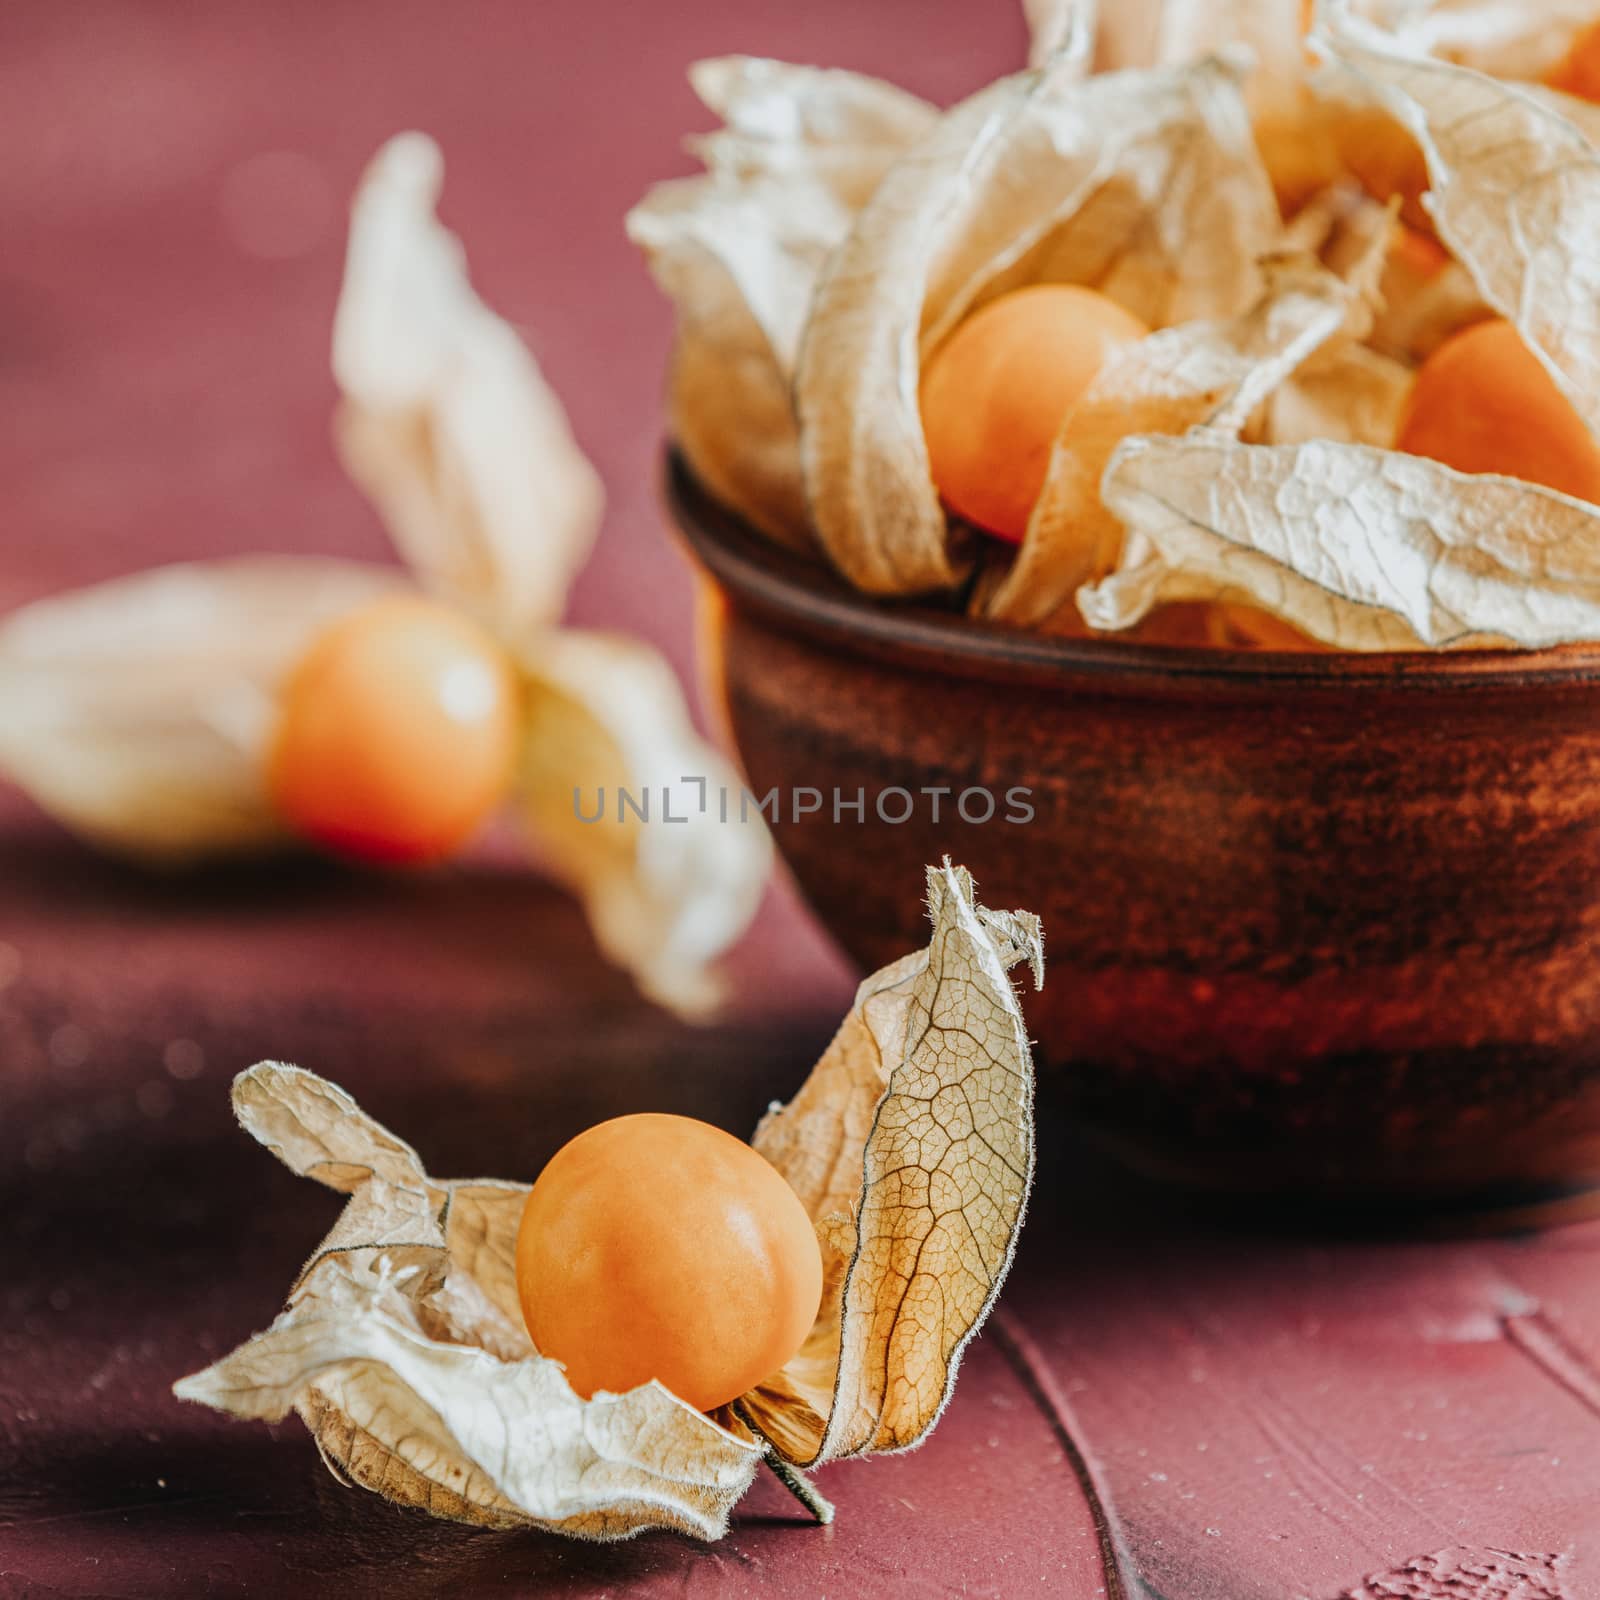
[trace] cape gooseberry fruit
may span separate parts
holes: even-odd
[[[517,1241],[516,1274],[523,1315],[537,1351],[564,1364],[573,1390],[586,1399],[598,1391],[623,1392],[653,1379],[702,1412],[731,1401],[779,1370],[800,1347],[815,1322],[822,1291],[821,1256],[812,1223],[785,1178],[750,1146],[710,1125],[681,1116],[639,1113],[601,1123],[572,1139],[546,1166],[528,1195]]]
[[[1467,474],[1504,474],[1585,500],[1600,501],[1600,447],[1580,416],[1510,322],[1494,317],[1453,335],[1428,357],[1417,374],[1397,435],[1395,448],[1401,452],[1431,458]]]
[[[999,537],[1020,543],[1045,480],[1054,442],[1065,420],[1115,349],[1146,336],[1147,326],[1109,298],[1093,290],[1069,285],[1036,285],[999,296],[964,320],[932,356],[922,381],[920,404],[931,475],[947,507]]]
[[[278,813],[301,834],[336,852],[375,862],[415,863],[438,859],[460,846],[504,799],[511,782],[519,726],[517,680],[505,652],[477,623],[459,611],[411,595],[380,599],[339,620],[313,644],[289,680],[269,758],[268,784]]]

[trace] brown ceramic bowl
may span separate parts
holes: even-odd
[[[1045,920],[1048,983],[1025,1001],[1048,1090],[1141,1170],[1213,1190],[1316,1198],[1365,1207],[1525,1211],[1580,1210],[1600,1167],[1600,649],[1436,655],[1253,654],[1048,639],[858,595],[819,567],[774,548],[713,503],[676,461],[668,465],[671,504],[706,581],[707,665],[753,791],[783,790],[779,848],[821,921],[866,969],[923,943],[922,866],[946,853],[973,870],[987,904],[1036,910]],[[891,789],[911,790],[916,809],[898,826],[878,819],[875,800]],[[969,789],[998,797],[993,820],[964,822],[951,804]],[[790,796],[805,787],[827,795],[820,811],[792,819]],[[1012,787],[1030,790],[1031,821],[1005,822]],[[864,822],[830,803],[865,790]],[[934,823],[927,788],[947,790]]]

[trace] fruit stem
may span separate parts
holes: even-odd
[[[769,1444],[765,1453],[767,1464],[779,1480],[814,1517],[819,1524],[828,1525],[834,1520],[835,1508],[800,1470],[782,1458]]]
[[[758,1426],[743,1405],[736,1403],[734,1409],[736,1415],[754,1435],[762,1441],[766,1464],[787,1490],[809,1511],[820,1525],[830,1525],[835,1518],[835,1506],[819,1492],[807,1476],[798,1468],[784,1458]]]

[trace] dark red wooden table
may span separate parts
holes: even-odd
[[[676,1108],[746,1131],[768,1099],[797,1083],[848,1000],[851,979],[780,890],[739,958],[740,1007],[709,1032],[673,1024],[597,963],[575,910],[518,865],[505,840],[445,874],[397,880],[290,862],[157,882],[91,858],[8,795],[0,825],[0,1595],[418,1594],[1126,1595],[1182,1600],[1585,1600],[1600,1595],[1600,1227],[1494,1242],[1336,1241],[1226,1230],[1111,1172],[1045,1109],[1043,1178],[999,1317],[968,1357],[955,1403],[925,1451],[827,1473],[840,1520],[815,1529],[773,1484],[760,1484],[719,1547],[661,1537],[605,1548],[435,1524],[334,1484],[299,1425],[249,1427],[173,1401],[168,1385],[263,1323],[337,1202],[282,1170],[231,1126],[225,1085],[238,1067],[275,1054],[333,1077],[418,1146],[435,1172],[530,1176],[565,1136],[617,1109]],[[680,70],[694,56],[741,49],[860,66],[947,99],[1018,60],[1022,32],[1006,1],[873,0],[421,4],[294,0],[263,7],[13,2],[0,10],[0,484],[0,606],[164,559],[260,548],[380,555],[381,535],[328,449],[326,348],[347,190],[381,137],[411,123],[439,136],[451,165],[445,213],[467,238],[485,294],[526,326],[612,492],[607,539],[578,596],[578,614],[639,629],[685,659],[688,584],[662,533],[654,482],[667,316],[621,235],[620,216],[698,120]]]

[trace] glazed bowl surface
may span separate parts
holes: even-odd
[[[707,497],[678,459],[668,458],[668,499],[702,578],[702,661],[754,796],[778,790],[777,844],[817,916],[857,962],[871,970],[923,942],[922,866],[947,854],[972,869],[986,904],[1035,910],[1046,928],[1047,985],[1025,1001],[1046,1092],[1142,1171],[1211,1190],[1300,1198],[1365,1211],[1576,1213],[1600,1175],[1600,647],[1432,655],[1261,654],[1044,638],[856,593],[818,565],[775,548]]]

